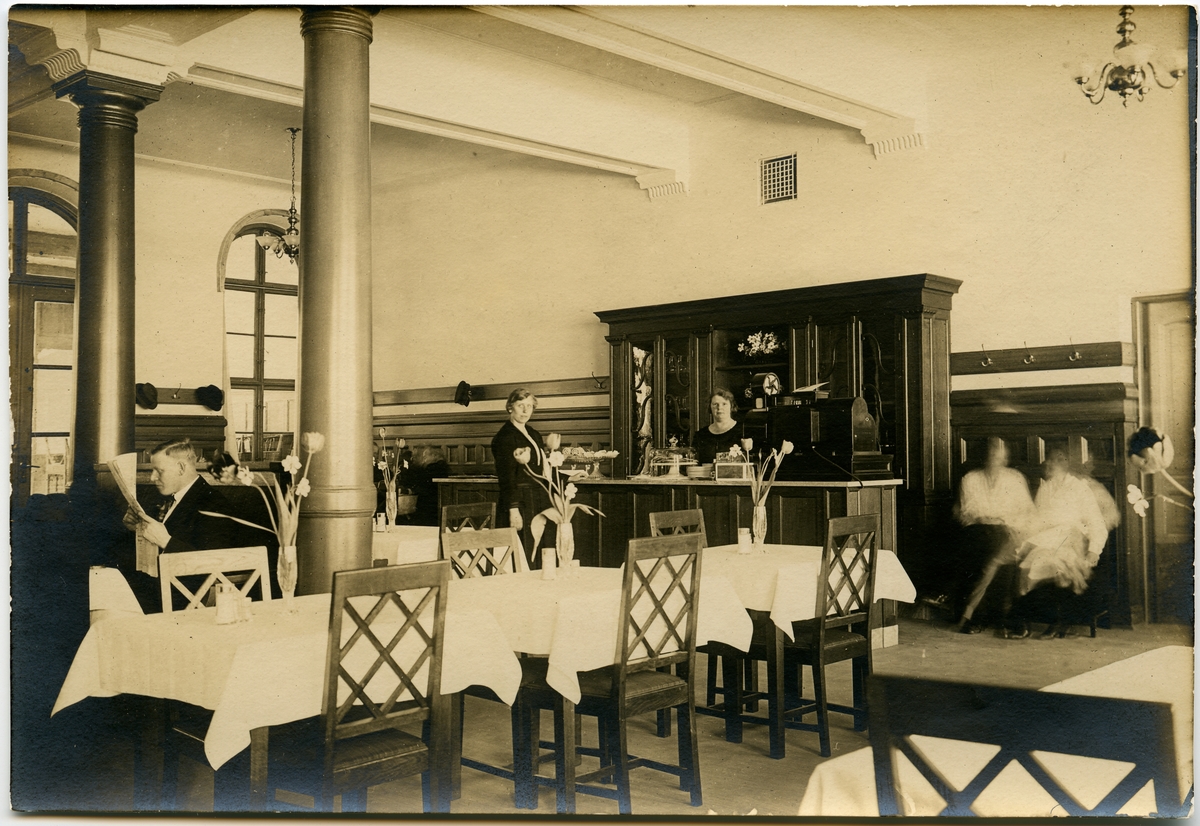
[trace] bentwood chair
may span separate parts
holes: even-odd
[[[159,554],[159,574],[163,614],[177,610],[193,610],[209,606],[218,584],[224,584],[243,597],[252,598],[256,590],[263,602],[272,600],[266,546]],[[168,707],[168,724],[163,746],[163,794],[166,804],[173,808],[175,804],[179,760],[184,756],[202,765],[207,765],[203,741],[213,714],[210,710],[180,702],[169,702]],[[243,803],[235,778],[240,775],[239,766],[234,763],[215,773],[214,784],[214,809],[239,809]]]
[[[211,603],[211,597],[217,585],[222,584],[237,591],[241,597],[251,597],[258,585],[258,594],[263,601],[271,601],[271,592],[267,551],[265,546],[182,552],[159,555],[159,573],[163,613],[171,613],[175,602],[173,593],[177,592],[186,602],[184,610],[205,607]],[[205,578],[197,585],[188,585],[200,576]]]
[[[280,789],[312,795],[317,811],[332,811],[335,797],[341,796],[342,810],[365,811],[368,787],[421,773],[425,811],[450,811],[450,697],[440,691],[449,563],[439,561],[338,572],[334,573],[322,715],[271,729],[268,753],[268,791],[276,790],[268,805],[281,810]],[[407,730],[420,726],[420,735]]]
[[[975,806],[991,789],[994,796],[1014,774],[1023,773],[1022,800],[1031,801],[1034,782],[1047,793],[1046,812],[1072,816],[1113,817],[1152,780],[1158,817],[1187,817],[1187,803],[1181,799],[1170,704],[880,675],[874,675],[870,685],[870,735],[880,816],[913,814],[900,809],[913,799],[904,789],[898,767],[907,759],[946,804],[940,815],[953,817],[976,816]],[[1088,796],[1063,788],[1063,777],[1053,774],[1063,763],[1050,759],[1055,755],[1073,755],[1100,759],[1132,767],[1125,771],[1087,773],[1089,781],[1109,779],[1093,793],[1092,805],[1080,800]],[[980,758],[954,760],[955,782],[948,781],[944,752],[925,750],[913,739],[923,737],[987,745]]]
[[[870,612],[873,601],[879,526],[878,514],[829,519],[819,581],[815,619],[793,623],[793,641],[786,641],[765,614],[756,615],[754,638],[746,658],[767,661],[767,690],[756,694],[741,690],[734,648],[728,650],[725,662],[725,684],[734,691],[725,695],[726,735],[740,743],[742,723],[763,724],[771,727],[771,757],[783,758],[785,728],[817,732],[822,756],[831,756],[828,715],[830,711],[853,715],[855,731],[867,727],[866,684],[872,670],[871,655]],[[826,669],[831,664],[851,660],[852,678],[852,705],[836,704],[827,700]],[[746,701],[758,697],[768,700],[767,718],[741,712]],[[803,699],[801,665],[811,667],[814,686],[814,699]],[[811,723],[802,719],[811,713],[817,718]]]
[[[599,750],[595,750],[601,764],[597,770],[578,775],[566,745],[574,742],[575,721],[567,700],[541,678],[531,680],[518,697],[525,721],[542,709],[553,709],[555,721],[555,782],[558,813],[574,813],[576,792],[617,799],[620,813],[631,814],[630,769],[644,766],[679,776],[680,787],[689,792],[691,806],[701,806],[702,796],[696,721],[694,713],[694,669],[696,629],[703,539],[698,534],[630,539],[623,575],[617,664],[579,674],[581,698],[574,712],[598,718],[601,735]],[[628,754],[627,721],[634,716],[673,707],[678,712],[678,766]],[[591,785],[600,780],[607,785]]]

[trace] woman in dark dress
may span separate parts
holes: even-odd
[[[744,435],[743,425],[732,418],[735,405],[734,397],[730,391],[720,388],[712,393],[709,401],[712,423],[707,427],[699,430],[693,435],[692,444],[700,464],[709,464],[714,461],[716,454],[728,451],[734,445],[740,443]]]
[[[529,470],[539,476],[542,472],[542,458],[545,448],[541,433],[527,424],[537,406],[537,398],[528,389],[518,388],[511,392],[505,405],[510,419],[500,429],[492,441],[492,452],[499,484],[499,499],[497,507],[497,527],[513,527],[517,529],[527,550],[531,548],[531,534],[529,528],[532,517],[549,507],[551,503],[543,488],[536,483],[514,457],[514,451],[520,448],[530,448]],[[556,539],[555,524],[548,522],[538,548],[533,548],[529,560],[532,568],[541,568],[541,547],[554,547]]]

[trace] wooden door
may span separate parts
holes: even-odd
[[[1134,300],[1139,356],[1140,422],[1172,437],[1175,457],[1169,473],[1190,491],[1195,467],[1194,421],[1195,337],[1193,309],[1189,295],[1183,294]],[[1142,477],[1145,495],[1152,503],[1142,527],[1146,543],[1150,620],[1160,622],[1192,622],[1193,613],[1194,512],[1157,496],[1193,505],[1164,479],[1156,475]]]

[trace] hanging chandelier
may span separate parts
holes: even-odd
[[[297,134],[302,130],[298,127],[290,127],[285,130],[290,133],[291,155],[291,201],[287,218],[288,226],[282,237],[265,232],[258,237],[258,242],[263,249],[273,253],[280,258],[286,255],[294,265],[299,252],[300,236],[298,228],[298,213],[296,203],[296,142]]]
[[[1113,57],[1096,77],[1094,66],[1083,66],[1075,79],[1091,102],[1096,105],[1103,99],[1106,92],[1110,90],[1122,96],[1122,104],[1127,106],[1128,100],[1134,96],[1140,101],[1149,90],[1148,77],[1152,77],[1161,88],[1173,88],[1186,73],[1186,62],[1171,58],[1164,59],[1156,54],[1156,50],[1152,45],[1135,43],[1131,36],[1137,27],[1131,19],[1134,10],[1132,6],[1124,5],[1119,10],[1121,21],[1115,30],[1122,37],[1113,50]],[[1165,82],[1160,73],[1170,78],[1170,82]]]

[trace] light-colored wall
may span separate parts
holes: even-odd
[[[690,193],[651,200],[627,177],[450,141],[410,141],[390,128],[374,128],[374,376],[379,390],[565,378],[608,373],[608,349],[596,310],[922,272],[963,280],[954,304],[952,348],[956,351],[1130,339],[1130,297],[1191,288],[1186,89],[1153,90],[1144,102],[1088,104],[1061,64],[1082,52],[1102,58],[1113,42],[1116,14],[1078,19],[1076,9],[993,10],[960,8],[950,34],[900,45],[929,67],[924,83],[928,146],[875,158],[857,131],[733,94],[710,105],[682,109],[691,155]],[[143,160],[137,165],[137,380],[194,387],[219,382],[222,300],[216,289],[216,258],[224,232],[250,210],[286,206],[286,184]],[[758,205],[758,159],[797,151],[801,198],[767,206]],[[76,149],[10,142],[10,167],[42,168],[78,178]],[[1187,7],[1139,10],[1139,32],[1162,41],[1182,38]]]

